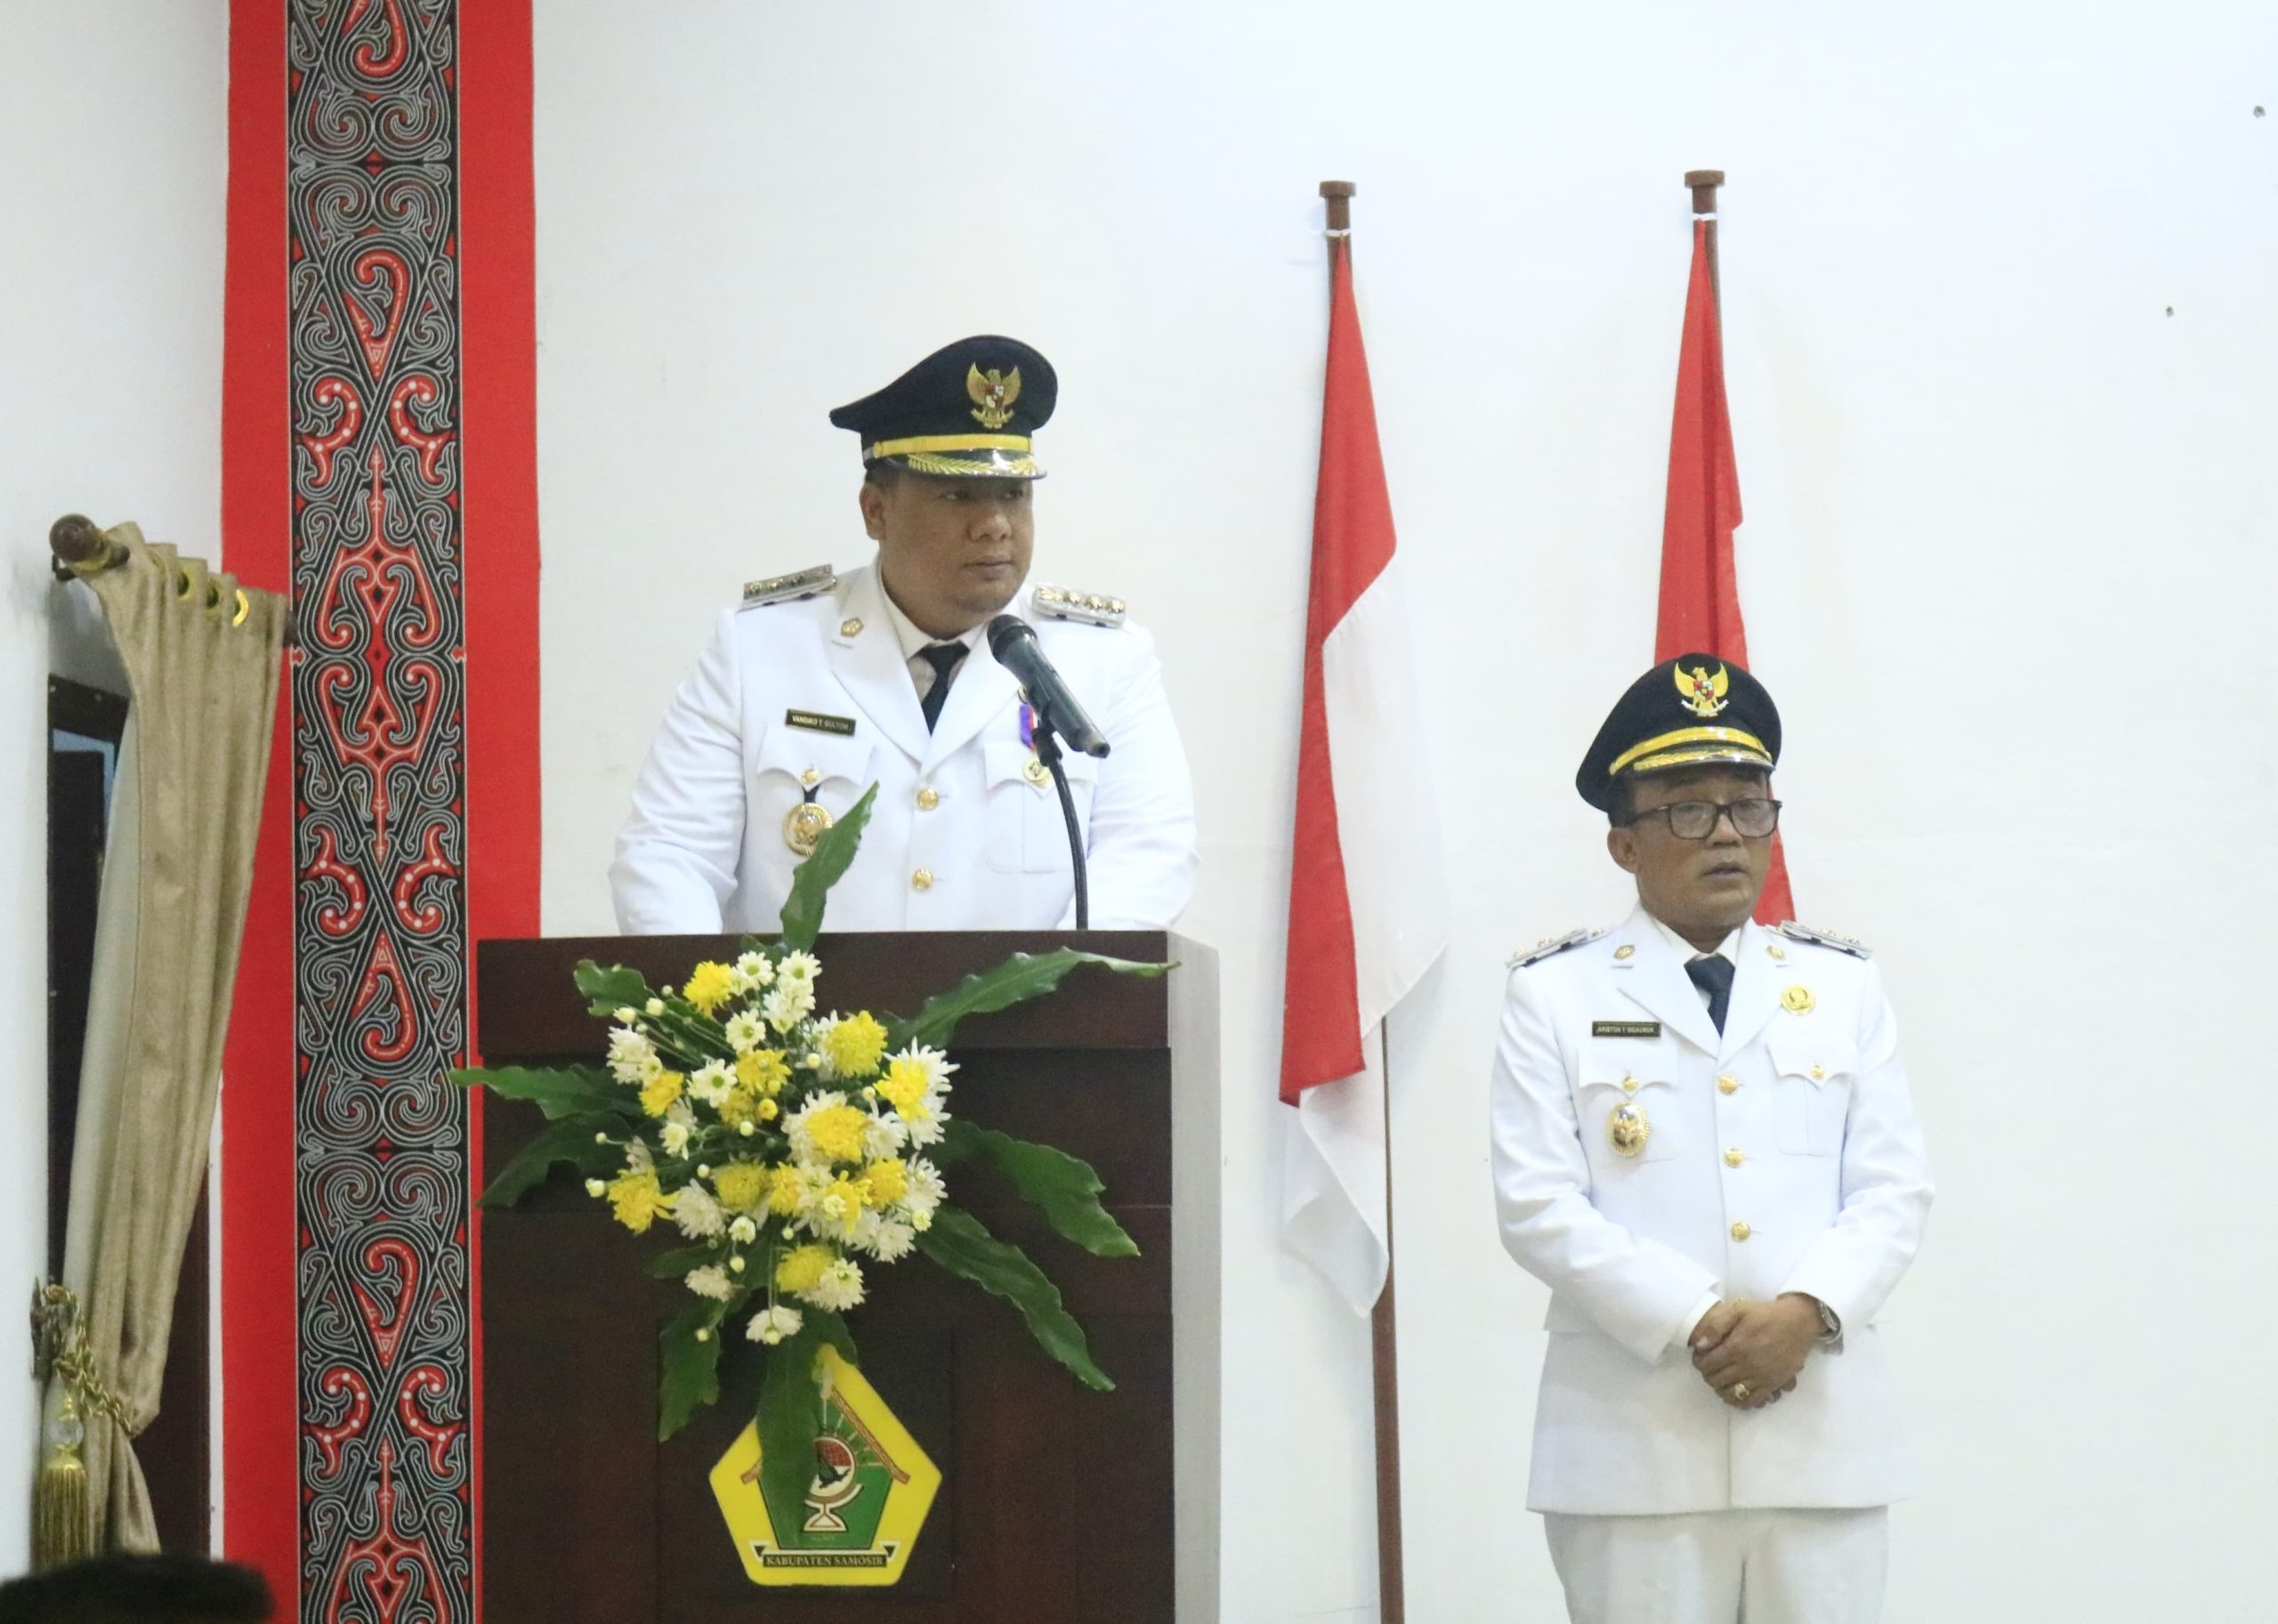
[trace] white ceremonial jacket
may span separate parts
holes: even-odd
[[[637,934],[774,931],[798,857],[787,843],[784,825],[813,774],[816,800],[842,816],[874,781],[880,790],[853,866],[829,894],[826,929],[885,931],[1072,927],[1073,879],[1065,825],[1054,788],[1030,780],[1017,683],[981,641],[959,668],[931,734],[874,565],[854,570],[818,597],[731,610],[673,700],[638,778],[610,874],[619,929]],[[1104,761],[1069,753],[1064,761],[1085,836],[1093,928],[1167,928],[1189,901],[1197,860],[1192,782],[1150,635],[1134,625],[1109,627],[1033,616],[1027,587],[1007,609],[1034,624],[1041,647],[1112,745]]]
[[[1642,909],[1621,927],[1511,971],[1490,1088],[1492,1165],[1502,1239],[1512,1256],[1552,1289],[1528,1497],[1531,1509],[1573,1514],[1638,1515],[1780,1507],[1860,1507],[1884,1505],[1912,1491],[1896,1396],[1875,1319],[1918,1250],[1934,1191],[1879,972],[1866,959],[1750,924],[1741,930],[1725,1028],[1720,1038],[1676,951]],[[1707,1295],[1767,1301],[1788,1290],[1811,1294],[1840,1316],[1840,1341],[1814,1349],[1791,1394],[1757,1411],[1733,1410],[1699,1377],[1684,1342]],[[1634,1158],[1612,1148],[1607,1120],[1625,1101],[1644,1112],[1651,1132]]]

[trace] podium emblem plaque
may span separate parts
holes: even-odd
[[[801,1504],[778,1506],[764,1499],[760,1488],[760,1446],[755,1425],[747,1426],[711,1471],[710,1483],[747,1576],[761,1586],[888,1586],[898,1582],[941,1484],[941,1472],[859,1370],[827,1347],[821,1355],[830,1385],[825,1432],[816,1442],[816,1471]]]

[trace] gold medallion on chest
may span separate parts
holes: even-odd
[[[826,808],[814,801],[804,801],[787,814],[782,826],[783,837],[788,847],[795,855],[804,860],[813,855],[820,837],[835,824],[834,815]]]
[[[1608,1143],[1615,1152],[1623,1157],[1633,1158],[1640,1154],[1645,1147],[1652,1131],[1651,1123],[1644,1111],[1631,1100],[1614,1108],[1609,1118],[1606,1129]]]

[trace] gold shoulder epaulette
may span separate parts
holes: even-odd
[[[1855,938],[1815,929],[1790,920],[1777,926],[1779,933],[1791,940],[1827,948],[1865,960],[1871,958],[1873,951]]]
[[[821,565],[795,573],[748,582],[742,588],[740,608],[744,609],[801,600],[832,590],[836,584],[834,569],[828,565]]]
[[[1127,606],[1123,599],[1038,583],[1032,591],[1033,610],[1039,616],[1107,627],[1119,627],[1126,622]]]
[[[1523,968],[1556,956],[1570,949],[1596,940],[1606,933],[1605,930],[1584,928],[1573,931],[1563,935],[1546,939],[1531,949],[1515,953],[1508,961],[1508,968]]]

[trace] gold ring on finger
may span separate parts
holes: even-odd
[[[1751,1389],[1746,1382],[1735,1383],[1731,1391],[1730,1397],[1736,1402],[1746,1401],[1750,1396]]]

